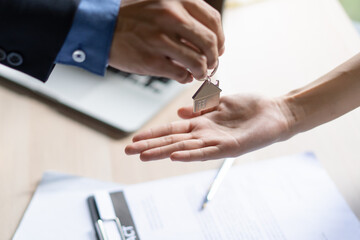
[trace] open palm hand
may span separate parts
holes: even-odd
[[[221,98],[218,108],[210,112],[200,114],[192,112],[192,107],[188,107],[179,109],[178,114],[183,120],[173,122],[167,125],[157,127],[137,134],[133,139],[133,143],[127,146],[125,150],[127,154],[140,154],[141,160],[146,161],[167,158],[177,161],[199,161],[229,157],[235,157],[273,143],[277,141],[285,139],[289,129],[288,116],[289,111],[281,99],[271,99],[255,95],[238,95],[225,96]]]

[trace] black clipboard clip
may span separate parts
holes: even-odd
[[[126,240],[124,234],[121,224],[120,219],[116,217],[112,219],[103,219],[100,217],[99,210],[97,207],[96,203],[95,198],[94,196],[90,196],[87,200],[91,216],[93,222],[94,228],[96,231],[97,238],[100,240],[111,240],[111,239],[105,229],[106,229],[104,223],[107,222],[114,222],[118,230],[119,234],[121,240]]]
[[[116,224],[117,228],[119,232],[120,238],[121,240],[125,240],[124,232],[123,232],[119,218],[116,217],[115,219],[98,219],[97,222],[98,236],[100,236],[100,239],[103,240],[111,240],[108,236],[105,230],[104,223],[104,221],[114,221]]]
[[[101,192],[99,198],[99,193],[97,193],[92,196],[88,197],[87,201],[89,208],[92,221],[98,240],[109,240],[118,239],[122,240],[133,239],[140,240],[133,220],[128,206],[123,191],[110,193],[106,192]],[[116,233],[114,226],[110,229],[106,228],[108,222],[113,222],[116,226],[117,231],[119,235],[118,236],[110,235],[108,230],[111,230],[111,233],[112,234]]]

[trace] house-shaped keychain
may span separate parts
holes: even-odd
[[[209,80],[205,80],[204,82],[196,92],[193,96],[193,112],[199,112],[219,105],[220,95],[221,90],[219,87],[219,82],[220,81],[216,80],[216,84],[214,84],[210,81]]]

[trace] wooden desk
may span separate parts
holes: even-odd
[[[49,169],[104,180],[128,184],[173,176],[217,167],[221,162],[215,161],[200,163],[173,163],[168,160],[144,163],[135,156],[128,157],[124,153],[124,146],[131,141],[131,136],[119,139],[114,139],[84,124],[83,121],[59,112],[54,106],[7,84],[5,80],[0,80],[0,216],[0,239],[9,239],[14,232],[44,171]],[[360,39],[336,0],[267,0],[247,7],[226,10],[224,21],[227,39],[227,52],[221,59],[219,76],[224,94],[236,92],[258,92],[270,95],[282,94],[315,79],[358,52],[360,48]],[[339,119],[289,140],[240,157],[237,164],[245,162],[313,150],[357,216],[360,217],[360,111],[356,110]],[[177,119],[176,112],[177,108],[191,103],[191,98],[196,86],[185,92],[152,120],[143,129]]]

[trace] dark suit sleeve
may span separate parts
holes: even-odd
[[[56,57],[62,46],[69,31],[80,0],[0,0],[0,63],[25,73],[41,80],[46,81],[53,68]]]

